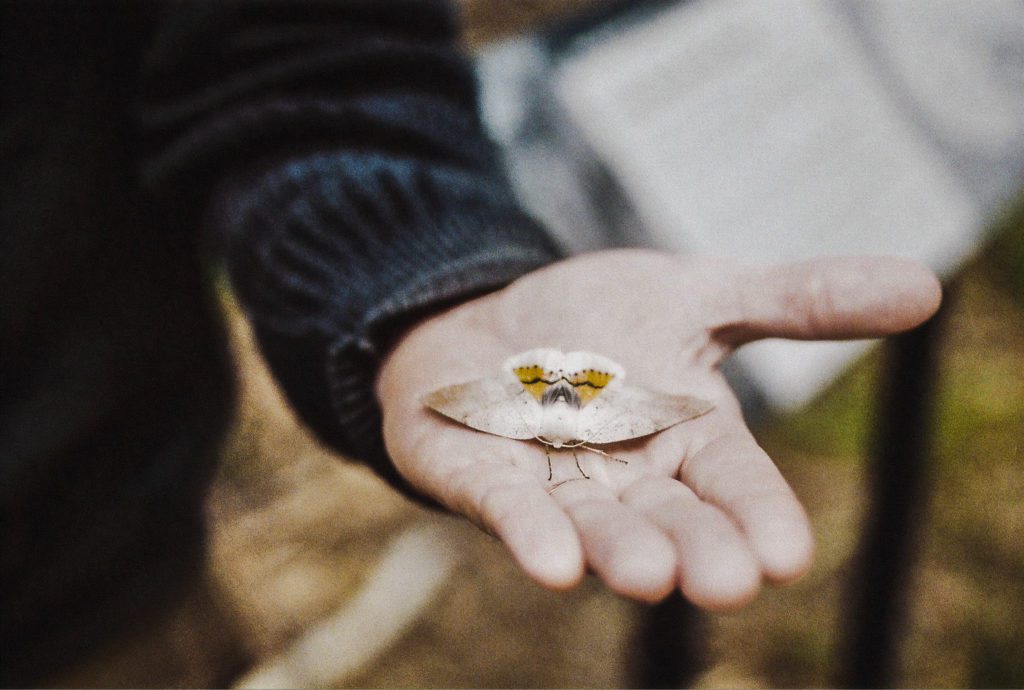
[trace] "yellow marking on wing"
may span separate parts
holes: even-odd
[[[591,369],[570,373],[564,377],[572,385],[580,399],[581,405],[585,405],[597,397],[614,377],[612,373]],[[546,371],[540,365],[529,365],[515,368],[513,371],[524,388],[537,400],[541,402],[545,392],[560,374],[556,374]]]
[[[540,402],[545,391],[551,385],[544,380],[546,378],[544,369],[536,364],[530,366],[518,367],[513,370],[515,374],[525,389]]]
[[[573,373],[567,377],[569,381],[575,389],[580,398],[582,405],[586,405],[591,401],[598,396],[614,377],[611,373],[590,369]]]

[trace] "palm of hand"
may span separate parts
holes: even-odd
[[[616,592],[641,600],[656,601],[678,586],[696,604],[712,609],[735,608],[755,596],[762,579],[787,582],[809,568],[813,546],[809,523],[796,497],[745,426],[736,399],[717,366],[739,344],[764,336],[813,338],[879,335],[915,326],[938,306],[935,278],[922,267],[893,259],[834,260],[771,268],[639,251],[609,251],[569,260],[527,276],[507,288],[427,320],[407,333],[385,362],[378,384],[388,449],[399,471],[417,488],[501,538],[527,573],[548,587],[574,586],[588,566]],[[493,375],[508,355],[536,347],[591,350],[622,364],[629,384],[711,400],[716,406],[711,413],[654,435],[605,448],[629,464],[614,463],[580,450],[580,459],[592,479],[583,481],[567,452],[553,452],[554,478],[548,482],[548,460],[541,444],[500,438],[465,428],[424,408],[420,397],[442,385]]]

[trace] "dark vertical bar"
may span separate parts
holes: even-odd
[[[844,688],[892,688],[898,671],[898,651],[906,610],[906,594],[927,501],[933,421],[933,407],[937,376],[937,354],[945,306],[936,317],[914,330],[890,339],[886,344],[875,433],[868,471],[869,506],[846,592],[835,685]]]
[[[638,688],[690,688],[697,676],[704,667],[706,652],[704,641],[705,637],[700,612],[681,595],[678,589],[662,602],[647,609],[646,616],[639,631],[637,663],[633,673]]]

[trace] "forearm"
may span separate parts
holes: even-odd
[[[153,73],[167,85],[150,96],[146,117],[156,145],[147,170],[152,185],[202,200],[205,225],[221,237],[233,283],[256,329],[263,352],[299,415],[328,443],[391,474],[380,439],[379,416],[371,385],[380,359],[394,333],[424,313],[501,286],[558,256],[543,232],[518,209],[479,121],[472,68],[454,46],[455,32],[445,6],[437,3],[360,3],[338,6],[309,24],[308,10],[290,3],[256,11],[224,11],[195,29],[195,48],[187,59],[173,60],[155,50]],[[198,68],[195,60],[215,54],[225,67],[210,73]],[[188,82],[197,73],[207,81]]]

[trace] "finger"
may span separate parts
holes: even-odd
[[[544,586],[555,589],[565,589],[578,585],[584,573],[583,550],[574,525],[532,472],[501,462],[478,462],[457,468],[445,483],[448,487],[440,492],[440,500],[453,511],[463,514],[503,542],[522,569],[532,578]]]
[[[774,582],[787,582],[802,576],[812,564],[814,542],[809,521],[799,501],[775,465],[749,434],[741,421],[737,421],[733,432],[721,435],[696,452],[680,469],[680,479],[703,500],[718,507],[732,518],[745,536],[766,577]]]
[[[623,503],[643,515],[670,537],[678,554],[678,581],[682,593],[697,606],[714,611],[734,610],[750,602],[760,589],[761,569],[745,538],[727,516],[718,508],[702,501],[684,485],[673,479],[652,476],[633,485],[622,495]]]
[[[596,574],[615,592],[638,600],[652,602],[662,599],[675,588],[676,556],[672,543],[653,525],[622,504],[608,487],[595,480],[565,482],[554,490],[553,494],[576,526],[582,542],[587,562]]]
[[[933,272],[918,262],[892,257],[846,257],[842,258],[823,258],[770,266],[741,266],[732,283],[737,286],[737,299],[712,330],[716,339],[733,347],[761,338],[778,337],[797,339],[844,339],[878,337],[912,328],[929,318],[937,309],[941,300],[941,286]]]

